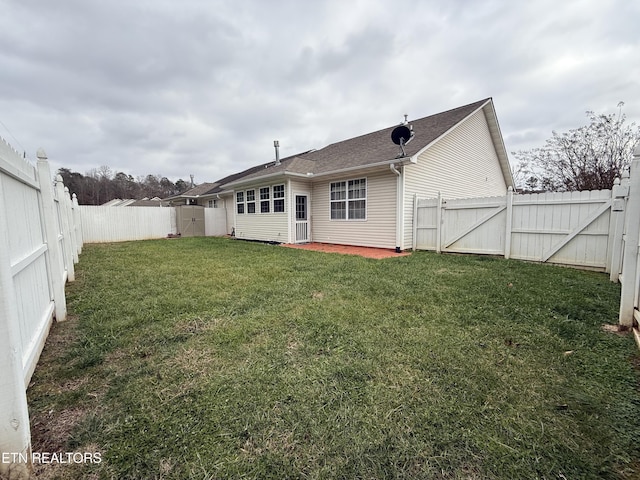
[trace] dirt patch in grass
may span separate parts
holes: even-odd
[[[59,411],[51,410],[48,412],[38,412],[31,418],[32,445],[33,451],[44,452],[58,452],[65,451],[71,432],[85,417],[87,413],[84,409],[78,408],[70,408]]]
[[[602,325],[602,330],[606,332],[615,334],[619,336],[624,336],[630,333],[631,329],[628,327],[624,325],[618,324],[606,324]]]

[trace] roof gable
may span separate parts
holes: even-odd
[[[391,141],[391,133],[397,125],[331,144],[323,148],[306,152],[282,159],[279,165],[270,162],[215,182],[221,186],[247,182],[268,177],[282,175],[314,176],[361,167],[365,167],[393,161],[399,157],[400,148]],[[512,184],[511,172],[490,97],[473,103],[433,115],[410,121],[414,132],[414,137],[405,147],[406,157],[412,157],[420,153],[454,128],[475,112],[482,108],[490,119],[490,125],[495,127],[492,132],[492,136],[507,184]]]

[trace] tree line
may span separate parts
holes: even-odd
[[[150,199],[155,197],[164,198],[182,193],[190,188],[191,184],[181,179],[174,183],[167,178],[156,175],[148,175],[136,178],[123,172],[114,173],[110,167],[104,166],[91,170],[84,175],[66,168],[60,168],[57,173],[62,176],[64,183],[71,193],[76,193],[79,205],[100,205],[114,199],[141,199],[146,197]]]
[[[586,112],[590,124],[562,133],[552,132],[552,137],[546,141],[544,146],[524,151],[512,152],[517,161],[515,175],[519,190],[523,192],[532,191],[571,191],[612,189],[615,178],[620,178],[624,169],[628,167],[632,159],[634,148],[640,143],[640,129],[634,122],[626,124],[626,115],[622,112],[623,102],[618,102],[618,114],[597,114],[592,111]]]

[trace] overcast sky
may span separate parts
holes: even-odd
[[[615,113],[621,100],[629,122],[640,123],[640,2],[633,0],[440,1],[364,0],[339,1],[191,0],[0,0],[0,135],[34,162],[37,148],[45,148],[54,171],[63,166],[83,174],[104,165],[137,177],[148,174],[165,176],[173,181],[194,174],[196,183],[212,181],[274,158],[273,140],[279,139],[282,157],[397,124],[406,112],[410,119],[423,117],[492,96],[508,152],[542,146],[553,130],[561,132],[589,123],[584,111]]]

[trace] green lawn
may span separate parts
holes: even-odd
[[[419,252],[408,257],[374,260],[223,239],[201,238],[85,246],[76,270],[76,282],[67,286],[70,321],[55,325],[28,391],[35,451],[100,452],[101,464],[38,468],[44,478],[197,479],[240,478],[370,479],[409,478],[521,479],[636,478],[640,475],[640,355],[631,336],[604,332],[600,326],[617,321],[619,288],[603,274],[480,256],[458,256]]]

